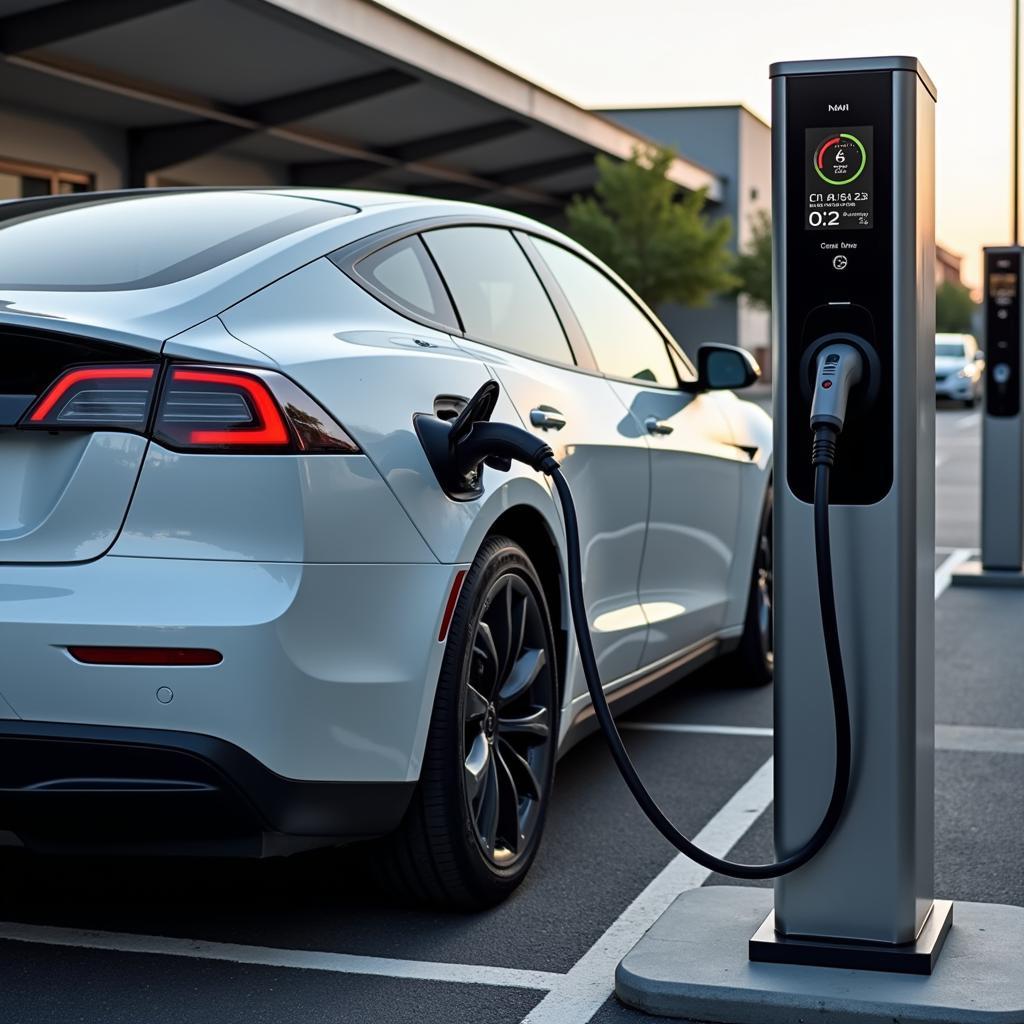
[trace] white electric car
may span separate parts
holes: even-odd
[[[936,337],[935,351],[936,397],[961,400],[966,407],[974,407],[982,397],[984,384],[984,355],[979,348],[975,338],[968,334],[938,333]]]
[[[741,351],[709,346],[694,368],[653,315],[620,280],[575,243],[539,223],[487,207],[359,192],[233,189],[75,195],[0,204],[0,833],[37,851],[269,855],[369,839],[375,862],[412,895],[452,906],[484,906],[506,895],[526,874],[541,837],[556,758],[593,724],[567,615],[563,528],[549,481],[521,465],[484,469],[481,498],[453,501],[438,486],[412,423],[417,412],[451,419],[486,380],[497,379],[502,393],[492,419],[529,426],[553,446],[579,506],[590,627],[609,694],[622,709],[712,657],[730,653],[735,680],[762,684],[771,678],[771,430],[768,415],[724,388],[748,385],[757,373]]]

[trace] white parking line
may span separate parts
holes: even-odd
[[[936,725],[936,745],[938,749],[982,753],[1024,754],[1024,729],[1000,727],[954,725]]]
[[[968,548],[957,548],[948,555],[935,571],[934,595],[936,600],[941,596],[950,585],[953,572],[974,555],[976,550]]]
[[[981,412],[972,412],[964,415],[957,419],[955,423],[956,429],[961,430],[969,429],[981,421]]]
[[[1002,753],[1013,754],[1024,753],[1024,729],[999,727],[935,724],[935,749],[983,753]],[[768,727],[662,722],[623,721],[618,724],[624,730],[664,733],[706,734],[724,736],[757,737],[773,737],[773,729]]]
[[[674,857],[584,955],[525,1018],[522,1024],[585,1024],[608,999],[616,966],[661,914],[682,891],[702,885],[711,873],[680,854]],[[725,856],[771,803],[773,784],[772,760],[770,757],[702,829],[694,840],[699,846],[718,856]]]
[[[489,966],[403,960],[336,953],[284,949],[187,939],[46,926],[0,921],[0,939],[48,945],[94,949],[116,952],[167,955],[256,965],[408,979],[546,990],[552,989],[565,976],[556,973]]]

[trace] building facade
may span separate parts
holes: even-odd
[[[963,284],[961,275],[962,257],[937,244],[936,249],[936,285],[947,283],[959,286]]]

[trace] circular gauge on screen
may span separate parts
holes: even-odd
[[[849,133],[836,133],[828,136],[819,143],[814,152],[814,166],[818,176],[828,184],[838,186],[850,184],[860,176],[867,164],[867,151],[860,139]]]

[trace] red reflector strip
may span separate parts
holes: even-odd
[[[30,422],[38,422],[44,419],[59,399],[73,386],[84,381],[95,380],[152,379],[156,368],[136,367],[124,367],[122,368],[93,368],[70,371],[58,380],[30,416]]]
[[[191,430],[189,437],[191,443],[197,445],[258,445],[263,446],[288,445],[290,441],[289,433],[279,410],[268,389],[262,382],[241,374],[181,369],[175,369],[172,376],[173,381],[222,384],[244,390],[252,401],[260,418],[261,424],[260,428],[224,431],[212,430]]]
[[[467,571],[468,570],[459,570],[456,574],[447,600],[437,640],[442,643],[446,638],[449,628]]]
[[[219,664],[223,659],[220,652],[210,649],[142,647],[85,646],[67,646],[68,651],[75,660],[88,664],[164,666],[198,666]]]

